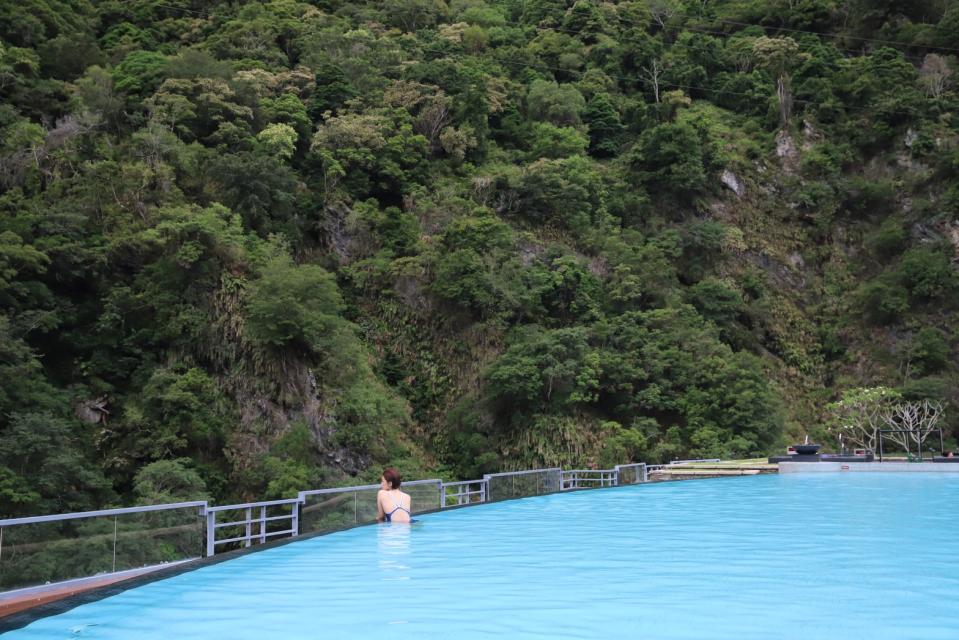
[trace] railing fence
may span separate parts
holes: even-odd
[[[0,591],[87,577],[199,558],[203,556],[204,513],[207,507],[207,501],[187,502],[0,520]]]
[[[250,547],[255,541],[262,544],[270,538],[282,535],[298,536],[299,532],[298,520],[299,514],[298,506],[300,502],[298,498],[268,501],[211,507],[206,507],[206,556],[215,555],[217,545],[241,544],[245,547]],[[218,515],[224,513],[236,519],[224,522],[217,522]],[[268,515],[268,512],[288,508],[290,512],[277,515]],[[227,537],[218,539],[217,533],[225,530]],[[235,513],[243,513],[238,518]]]
[[[376,495],[381,485],[356,486],[300,491],[296,498],[214,506],[198,501],[0,520],[0,591],[139,568],[146,569],[264,543],[276,538],[330,531],[376,521]],[[633,463],[602,470],[549,468],[486,474],[481,479],[447,482],[435,478],[402,483],[402,489],[411,495],[413,515],[453,507],[574,490],[648,482],[648,466],[644,463]]]

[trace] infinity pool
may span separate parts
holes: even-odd
[[[875,474],[769,475],[765,476],[657,484],[544,496],[427,515],[416,525],[368,526],[273,548],[155,582],[38,621],[4,636],[9,638],[202,639],[475,638],[770,638],[959,639],[959,477],[951,474]]]

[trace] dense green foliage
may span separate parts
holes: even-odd
[[[655,0],[390,0],[386,1],[0,0],[0,515],[18,515],[140,501],[288,496],[297,489],[375,476],[386,462],[411,475],[462,476],[531,465],[605,465],[632,460],[763,455],[804,434],[824,437],[824,406],[847,388],[886,385],[907,396],[956,400],[955,345],[959,195],[959,95],[953,90],[959,2]],[[950,439],[959,423],[946,414]]]

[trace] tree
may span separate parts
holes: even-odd
[[[938,424],[943,415],[944,408],[941,402],[927,399],[917,402],[902,402],[884,408],[881,417],[888,428],[895,431],[884,435],[902,446],[908,451],[912,450],[910,442],[915,444],[917,451],[922,451],[922,446],[925,440],[934,430],[938,428]]]
[[[296,149],[297,135],[296,131],[289,125],[280,123],[276,123],[267,126],[261,132],[257,134],[257,139],[267,153],[281,160],[289,160],[293,155]]]
[[[926,94],[936,100],[941,99],[946,90],[951,87],[953,72],[945,58],[937,54],[931,53],[925,56],[924,60],[919,72],[920,82]]]
[[[527,99],[529,116],[536,120],[546,121],[558,126],[565,126],[578,125],[582,114],[586,106],[585,100],[580,92],[572,85],[568,84],[560,85],[554,81],[534,80],[530,87]]]
[[[239,137],[248,134],[249,123],[253,116],[253,109],[240,103],[235,91],[226,81],[214,78],[179,79],[171,78],[164,81],[147,103],[154,116],[188,141],[195,138],[215,143],[224,139],[224,134],[230,131],[231,126],[239,128]]]
[[[799,51],[799,46],[792,38],[786,37],[771,38],[764,36],[756,39],[753,45],[753,51],[757,61],[757,65],[768,70],[777,83],[777,98],[779,106],[781,126],[785,127],[789,122],[792,110],[793,97],[790,82],[790,72],[802,57]]]
[[[662,76],[665,71],[663,63],[657,58],[650,59],[649,64],[642,69],[644,76],[648,79],[653,91],[654,99],[657,104],[660,102],[660,84]]]
[[[561,158],[584,153],[589,143],[586,137],[573,127],[558,127],[546,122],[538,122],[533,125],[533,138],[530,156],[535,159],[540,158]]]
[[[951,353],[951,349],[942,331],[933,327],[924,327],[915,334],[908,349],[908,361],[907,366],[913,366],[919,375],[928,375],[937,373],[948,365]]]
[[[542,159],[535,162],[528,167],[523,177],[521,191],[523,213],[530,219],[537,222],[569,229],[581,234],[590,227],[605,222],[606,215],[605,198],[605,188],[598,173],[590,160],[581,156],[553,160]]]
[[[251,283],[246,299],[246,332],[252,342],[264,348],[278,350],[289,348],[311,352],[321,351],[328,342],[330,334],[343,327],[344,322],[339,315],[342,305],[342,298],[332,275],[319,265],[296,265],[284,253],[276,253],[261,270],[258,278]]]
[[[695,129],[691,125],[684,123],[664,123],[644,132],[629,158],[631,168],[652,193],[661,190],[674,194],[687,197],[702,192],[705,188],[707,179],[700,137]]]
[[[903,256],[896,273],[897,277],[904,287],[908,289],[911,297],[918,301],[928,301],[941,298],[953,292],[957,283],[957,277],[949,259],[944,252],[926,248],[915,248],[907,251]]]
[[[162,79],[168,60],[166,56],[155,52],[138,50],[130,52],[113,70],[114,87],[119,92],[128,96],[128,100],[137,106],[158,87]]]
[[[175,460],[162,460],[151,463],[141,468],[134,477],[134,492],[140,504],[157,504],[203,500],[208,500],[209,496],[205,483],[200,475],[194,470],[190,468],[188,459],[179,459]]]
[[[111,484],[85,453],[90,449],[90,442],[84,442],[76,424],[49,413],[14,413],[9,418],[9,424],[0,439],[0,508],[5,517],[42,513],[53,513],[94,508],[112,495]]]
[[[650,14],[653,20],[662,30],[666,30],[671,20],[681,13],[682,9],[681,3],[677,0],[650,0],[647,5]]]
[[[878,387],[849,389],[843,392],[840,400],[827,406],[830,415],[829,430],[831,434],[840,438],[844,444],[849,443],[871,451],[876,451],[878,442],[878,430],[886,424],[883,417],[894,407],[901,397],[897,391],[882,386]]]
[[[384,11],[392,21],[407,32],[412,33],[423,27],[433,25],[439,17],[446,15],[449,9],[443,0],[390,0],[383,4]]]
[[[543,331],[534,326],[519,335],[514,343],[490,368],[487,375],[494,396],[502,401],[507,412],[512,407],[528,410],[546,410],[550,407],[560,407],[595,401],[600,365],[599,356],[589,345],[587,339],[588,334],[584,327]]]
[[[357,95],[357,90],[352,83],[340,65],[325,61],[315,66],[315,87],[310,98],[308,111],[313,120],[319,120],[327,110],[335,116],[347,101]]]
[[[590,152],[597,157],[610,157],[616,155],[620,149],[625,128],[621,121],[619,113],[613,104],[609,95],[605,93],[597,93],[588,103],[583,114],[583,121],[589,128]]]
[[[869,321],[879,325],[892,323],[898,319],[909,307],[908,291],[894,279],[886,276],[882,276],[861,286],[855,296],[858,304]]]

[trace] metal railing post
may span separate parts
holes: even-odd
[[[116,570],[116,556],[117,542],[118,516],[114,516],[113,546],[112,571],[115,572]]]
[[[261,544],[266,542],[266,519],[267,507],[263,505],[260,510],[260,542]]]
[[[245,536],[244,547],[250,547],[252,542],[252,508],[248,506],[245,510]]]
[[[207,511],[206,516],[207,523],[206,526],[206,556],[209,557],[214,555],[215,547],[215,528],[216,512]]]
[[[295,537],[299,535],[299,513],[301,504],[305,501],[302,499],[292,505],[291,518],[291,524],[292,536]]]
[[[440,508],[445,508],[447,500],[446,499],[446,487],[441,484],[440,491]]]

